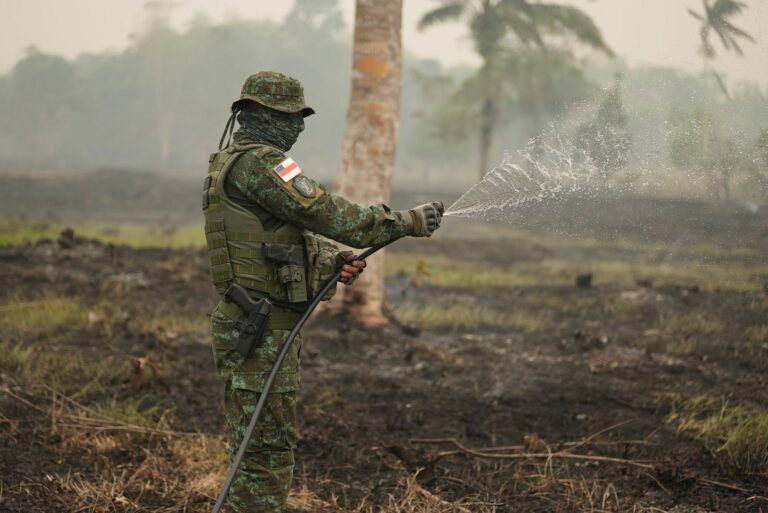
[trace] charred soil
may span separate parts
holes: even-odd
[[[391,251],[387,285],[395,323],[375,332],[338,319],[318,317],[304,330],[300,426],[293,511],[416,511],[585,512],[589,511],[768,512],[766,466],[739,467],[723,441],[685,421],[707,419],[738,405],[759,413],[768,408],[768,301],[766,264],[756,257],[744,264],[743,251],[712,252],[719,262],[700,269],[690,260],[672,261],[646,247],[542,241],[517,232],[471,240],[455,233],[420,244],[408,241]],[[2,366],[0,402],[0,509],[4,511],[208,511],[226,467],[222,390],[211,359],[206,321],[216,299],[208,283],[206,255],[202,250],[132,249],[69,237],[70,241],[2,248]],[[574,286],[578,274],[593,274],[590,286]],[[453,256],[433,260],[426,255],[449,252]]]

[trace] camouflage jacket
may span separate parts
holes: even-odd
[[[288,157],[276,147],[266,153],[247,152],[235,164],[228,174],[226,185],[227,194],[238,203],[247,207],[248,203],[255,203],[275,217],[271,222],[283,222],[315,233],[354,248],[364,248],[408,235],[412,229],[412,222],[408,214],[392,211],[385,205],[361,206],[329,192],[320,184],[301,174],[303,187],[294,187],[293,183],[298,177],[285,182],[275,170]],[[246,134],[236,133],[235,144],[247,144],[253,142]],[[266,225],[265,229],[270,230],[275,227]]]

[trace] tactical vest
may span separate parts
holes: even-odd
[[[249,205],[252,210],[247,209],[233,201],[225,192],[225,182],[228,174],[237,161],[245,152],[252,151],[260,158],[267,154],[272,148],[259,144],[235,145],[210,156],[208,175],[205,180],[202,205],[205,218],[205,231],[212,281],[218,293],[222,294],[233,280],[259,297],[267,296],[280,303],[302,303],[310,300],[325,280],[335,272],[337,251],[333,245],[324,242],[310,233],[288,224],[282,224],[274,231],[266,231],[261,219],[268,219],[272,214],[256,205]],[[329,299],[333,294],[334,290],[322,299]]]

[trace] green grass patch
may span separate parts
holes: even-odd
[[[6,340],[22,338],[27,340],[59,338],[85,326],[87,322],[87,310],[74,298],[53,297],[34,301],[13,300],[0,305],[0,331]]]
[[[400,307],[396,310],[396,317],[403,322],[425,328],[475,329],[485,327],[501,328],[527,332],[536,332],[547,328],[551,322],[549,316],[540,313],[532,314],[527,312],[517,311],[513,312],[501,311],[475,305],[454,305],[446,307],[433,304],[419,305],[407,304]]]
[[[683,336],[706,335],[718,333],[724,329],[724,325],[722,321],[710,314],[706,314],[702,312],[693,312],[684,314],[674,313],[667,313],[663,314],[657,326],[658,329]]]
[[[655,286],[674,286],[691,287],[696,285],[705,290],[722,290],[743,291],[756,290],[762,287],[762,281],[758,278],[768,273],[768,266],[748,267],[736,264],[728,265],[664,265],[626,262],[615,260],[594,260],[587,263],[560,259],[514,262],[507,266],[493,266],[481,261],[474,262],[455,259],[445,256],[429,256],[389,253],[386,260],[385,272],[388,277],[402,274],[418,276],[420,280],[438,286],[471,289],[523,287],[542,287],[573,286],[577,275],[587,272],[593,273],[595,285],[615,285],[623,287],[636,287],[639,280],[651,280]]]
[[[205,243],[202,223],[193,225],[161,227],[151,225],[129,224],[112,225],[108,224],[79,224],[69,225],[53,223],[32,223],[20,221],[1,221],[0,226],[0,246],[11,245],[33,244],[44,239],[55,240],[59,238],[61,231],[68,227],[74,228],[75,236],[98,240],[102,242],[139,248],[157,247],[174,248],[203,247]]]
[[[0,306],[0,330],[3,340],[0,344],[0,369],[20,384],[33,391],[41,391],[47,386],[69,394],[82,395],[126,379],[129,371],[128,365],[115,366],[110,359],[91,358],[81,346],[66,346],[63,342],[78,336],[90,336],[85,331],[88,325],[88,310],[75,298],[53,297],[34,301],[10,301]]]
[[[129,364],[116,364],[109,359],[91,359],[77,353],[77,349],[65,349],[54,345],[1,342],[0,347],[0,370],[30,391],[41,392],[48,387],[59,390],[69,395],[78,396],[101,390],[106,386],[121,383],[127,380],[131,371]]]
[[[194,335],[208,332],[210,324],[209,318],[205,315],[192,315],[181,313],[167,313],[154,316],[150,319],[141,321],[145,330],[155,332],[160,332],[168,334],[183,335]]]
[[[692,286],[697,285],[704,290],[730,290],[743,291],[759,289],[760,281],[756,278],[768,271],[768,266],[756,267],[748,267],[737,264],[724,265],[720,264],[716,265],[681,264],[667,265],[644,263],[635,263],[616,260],[594,261],[590,263],[590,269],[594,275],[596,284],[610,283],[628,287],[635,286],[638,280],[651,280],[656,287],[663,286]]]
[[[682,357],[694,355],[698,349],[698,342],[693,339],[683,339],[667,343],[665,347],[665,352],[672,356]]]
[[[622,299],[613,299],[615,300],[610,300],[603,304],[603,311],[608,315],[622,319],[629,319],[636,318],[641,312],[640,306],[634,302]]]
[[[671,403],[672,411],[667,418],[668,422],[677,426],[680,432],[688,433],[703,441],[709,450],[719,459],[723,466],[738,473],[768,477],[768,411],[748,405],[729,405],[727,401],[707,396],[700,396],[685,400],[674,394],[668,394],[661,398]]]
[[[504,268],[486,265],[482,262],[470,262],[437,256],[418,256],[390,253],[386,260],[385,275],[392,276],[400,274],[419,275],[422,280],[433,285],[445,287],[470,288],[524,287],[565,285],[572,282],[572,278],[565,275],[555,266],[550,266],[529,262],[524,262]]]

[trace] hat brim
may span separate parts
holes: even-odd
[[[312,115],[316,113],[314,109],[308,106],[305,106],[293,109],[266,104],[266,103],[255,98],[242,98],[232,103],[231,109],[233,112],[247,102],[251,102],[275,110],[282,112],[296,113],[300,112],[304,118]]]

